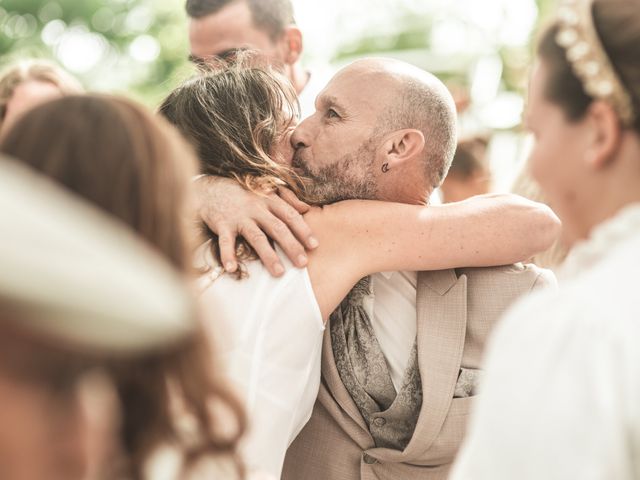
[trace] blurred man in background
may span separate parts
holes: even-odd
[[[186,0],[186,10],[190,20],[189,25],[190,58],[197,63],[205,63],[209,60],[230,60],[238,50],[256,50],[288,77],[298,94],[303,118],[313,113],[315,97],[326,83],[327,78],[313,74],[302,67],[300,60],[303,49],[303,35],[295,23],[293,8],[291,0]]]

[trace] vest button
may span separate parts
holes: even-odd
[[[383,427],[386,423],[386,419],[381,417],[378,417],[373,420],[374,425],[378,427]]]
[[[364,452],[362,458],[365,464],[372,465],[378,463],[377,459],[371,456]]]

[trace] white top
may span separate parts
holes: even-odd
[[[526,480],[531,479],[629,480],[640,478],[640,306],[637,277],[640,266],[640,205],[636,204],[620,212],[617,217],[598,227],[589,241],[577,246],[566,264],[565,275],[569,275],[558,292],[540,292],[519,303],[502,321],[490,343],[486,363],[486,375],[466,441],[453,471],[452,479]]]
[[[372,324],[373,329],[383,354],[384,354],[392,381],[397,391],[401,389],[403,377],[409,360],[410,353],[416,338],[417,328],[416,298],[417,292],[417,272],[384,272],[372,275],[372,295],[365,301],[364,305]]]
[[[287,448],[309,419],[319,390],[321,350],[324,324],[306,269],[297,269],[279,252],[287,272],[280,278],[273,278],[258,260],[246,263],[249,277],[238,281],[229,274],[219,274],[219,268],[201,278],[202,300],[211,318],[208,325],[233,381],[239,388],[247,408],[250,429],[243,445],[244,458],[249,469],[267,472],[279,478]]]

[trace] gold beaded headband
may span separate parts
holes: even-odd
[[[594,23],[592,8],[593,0],[563,0],[558,12],[559,31],[555,39],[558,45],[565,50],[566,57],[574,73],[580,81],[586,93],[594,98],[605,101],[612,106],[625,126],[631,126],[635,120],[635,115],[632,100],[613,67],[601,42]]]

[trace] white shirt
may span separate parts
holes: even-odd
[[[372,324],[373,329],[388,366],[392,381],[397,391],[401,388],[404,374],[409,360],[409,356],[416,338],[417,326],[416,296],[417,292],[417,272],[384,272],[372,275],[372,295],[366,299],[364,305]]]
[[[287,272],[280,278],[273,278],[258,260],[247,262],[248,278],[237,280],[227,273],[215,278],[219,269],[201,279],[203,305],[209,313],[210,320],[207,326],[229,371],[229,375],[240,391],[247,409],[250,429],[242,447],[245,461],[249,469],[266,472],[279,478],[287,448],[309,419],[319,390],[321,350],[324,326],[320,310],[313,292],[307,270],[295,268],[280,252]]]
[[[502,321],[489,345],[486,363],[486,375],[467,438],[453,471],[452,479],[526,480],[531,479],[629,480],[640,478],[640,302],[637,277],[640,270],[640,204],[624,209],[613,219],[598,227],[589,241],[577,246],[567,260],[565,270],[570,275],[557,292],[540,292],[519,303]]]

